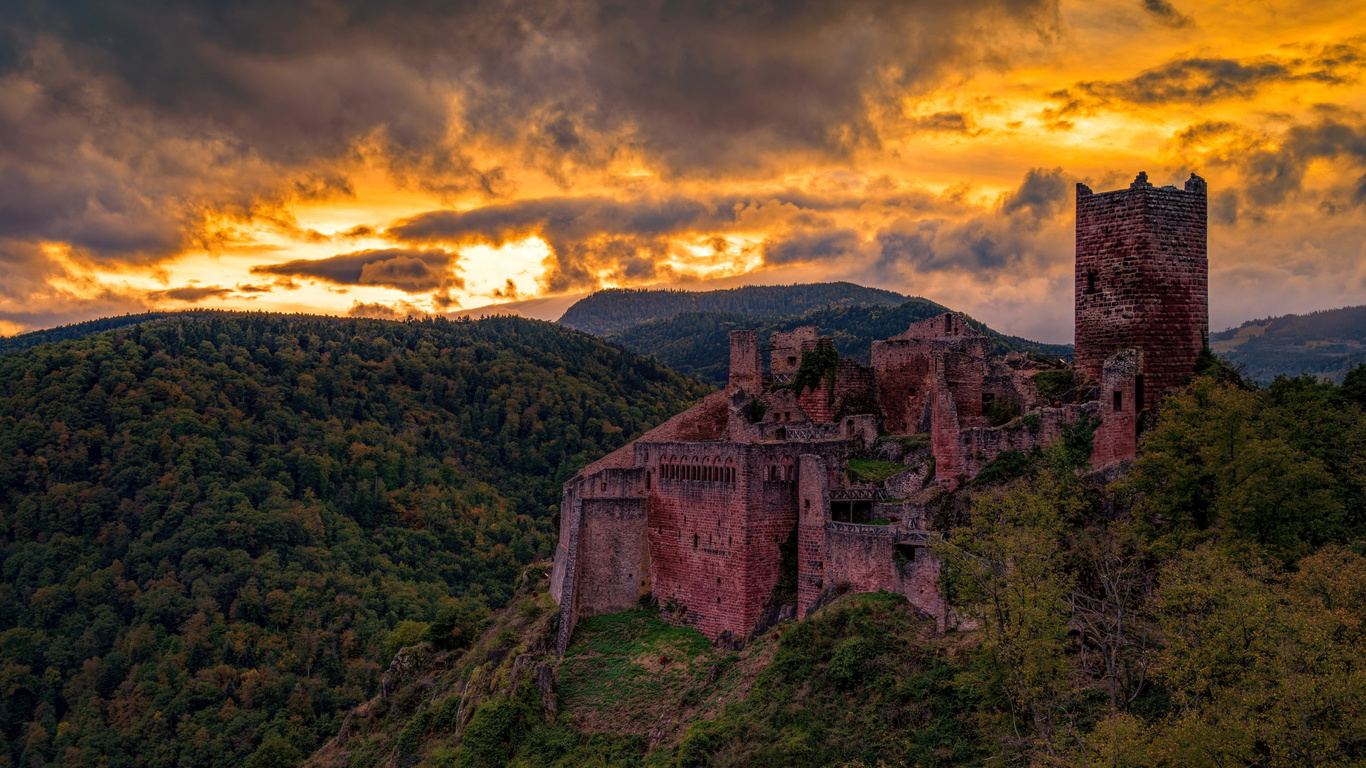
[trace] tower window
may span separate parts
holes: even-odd
[[[1089,271],[1087,274],[1087,281],[1086,294],[1093,294],[1097,292],[1096,283],[1096,275],[1095,271]]]
[[[1116,413],[1122,411],[1123,403],[1123,396],[1121,391],[1113,391],[1113,409]]]
[[[695,533],[694,535],[693,548],[694,550],[698,549],[699,543],[699,535]]]

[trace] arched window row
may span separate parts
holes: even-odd
[[[791,456],[785,456],[780,464],[769,465],[764,468],[764,479],[769,482],[794,482],[796,478],[796,470]]]
[[[677,457],[670,457],[660,464],[660,480],[711,482],[735,483],[737,478],[736,468],[730,464],[730,460],[723,466],[721,460],[718,456],[713,464],[711,458],[704,459],[702,463],[686,463],[679,461]]]
[[[795,481],[795,470],[793,466],[789,465],[770,465],[765,468],[764,478],[767,482],[791,482]]]

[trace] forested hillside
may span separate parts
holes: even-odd
[[[654,363],[552,324],[516,319],[393,322],[252,315],[160,321],[0,357],[0,737],[0,766],[289,766],[337,731],[341,713],[374,694],[382,667],[421,621],[457,633],[507,601],[521,568],[554,548],[552,522],[561,482],[582,466],[704,395],[703,387]]]
[[[908,298],[890,291],[869,288],[845,282],[775,286],[745,286],[740,288],[698,292],[677,290],[613,289],[596,292],[573,304],[558,321],[563,325],[597,335],[617,332],[642,323],[669,318],[685,312],[720,312],[762,317],[798,314],[821,307],[864,305],[898,305]]]
[[[187,319],[229,316],[239,314],[212,310],[192,310],[177,312],[151,312],[108,317],[92,320],[0,338],[0,355],[25,350],[41,344],[59,341],[79,339],[99,332],[153,321],[179,317]]]
[[[1366,361],[1366,305],[1249,321],[1234,329],[1212,334],[1211,345],[1215,352],[1244,367],[1249,378],[1268,384],[1278,375],[1295,376],[1306,373],[1340,382],[1349,369]]]
[[[547,652],[556,614],[539,571],[528,572],[512,607],[494,618],[476,642],[441,631],[403,653],[395,687],[355,711],[346,728],[310,762],[314,768],[397,766],[611,768],[962,766],[1110,766],[1114,768],[1226,768],[1230,766],[1358,766],[1366,756],[1366,491],[1361,462],[1366,453],[1366,367],[1354,369],[1341,387],[1306,377],[1282,380],[1264,389],[1247,386],[1221,364],[1212,361],[1186,390],[1166,400],[1129,473],[1110,485],[1087,471],[1090,431],[1078,425],[1058,445],[1012,461],[1013,477],[970,485],[949,508],[956,523],[932,548],[948,564],[943,582],[952,605],[976,627],[942,635],[898,595],[845,595],[799,622],[784,624],[740,648],[714,646],[693,629],[668,626],[649,608],[583,619],[563,660]]]
[[[760,343],[766,345],[769,334],[806,325],[816,325],[822,334],[831,336],[840,355],[869,364],[872,340],[884,339],[904,331],[912,323],[942,314],[947,308],[928,300],[915,298],[896,305],[867,305],[820,308],[803,313],[762,316],[728,313],[689,312],[667,319],[644,323],[605,337],[609,341],[641,354],[652,355],[678,372],[700,376],[715,383],[725,383],[729,367],[728,335],[731,330],[758,328]],[[1000,356],[1012,351],[1032,352],[1051,357],[1071,357],[1071,345],[1050,345],[1001,334],[974,320],[972,324],[992,338],[994,352]]]

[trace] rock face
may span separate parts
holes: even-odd
[[[1004,361],[993,358],[990,343],[964,315],[952,312],[914,324],[898,335],[873,343],[870,367],[838,358],[815,326],[771,335],[766,375],[763,352],[755,331],[732,331],[729,386],[580,472],[565,485],[551,591],[561,608],[556,647],[562,654],[578,617],[624,610],[651,596],[672,619],[729,644],[793,615],[804,616],[833,591],[897,591],[944,627],[957,623],[938,589],[939,563],[927,546],[935,536],[926,523],[929,500],[952,491],[1005,451],[1028,452],[1057,438],[1068,423],[1099,417],[1091,461],[1098,471],[1133,457],[1145,414],[1192,372],[1207,339],[1206,183],[1194,174],[1184,189],[1151,187],[1142,173],[1129,189],[1096,195],[1080,184],[1077,197],[1076,370],[1086,401],[1043,403],[1032,376],[1056,366],[1019,356]],[[905,466],[877,482],[856,482],[849,461],[863,456]],[[800,380],[804,359],[810,354],[821,379],[814,387]],[[906,443],[875,448],[884,434]]]

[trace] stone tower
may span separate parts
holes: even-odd
[[[1134,396],[1136,410],[1154,406],[1164,393],[1178,387],[1193,370],[1198,356],[1208,343],[1207,184],[1193,173],[1183,188],[1151,186],[1144,172],[1126,189],[1096,194],[1084,184],[1076,184],[1075,359],[1094,381],[1101,382],[1105,361],[1123,348],[1141,350],[1142,369],[1136,376]]]

